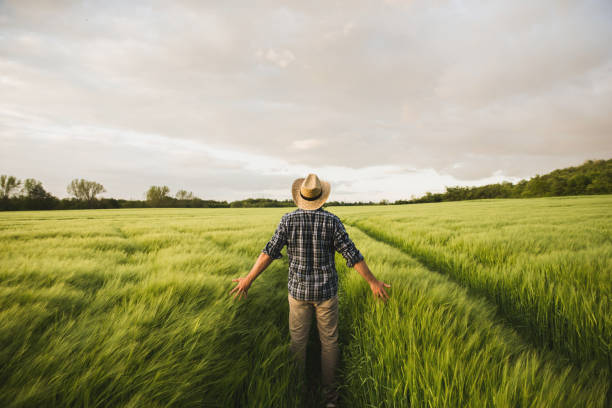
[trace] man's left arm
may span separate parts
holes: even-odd
[[[354,267],[357,271],[369,284],[373,294],[375,297],[379,297],[386,302],[389,296],[385,289],[386,288],[390,288],[391,285],[378,280],[375,277],[369,268],[363,256],[349,237],[341,221],[338,218],[334,239],[334,248],[346,259],[348,267]]]

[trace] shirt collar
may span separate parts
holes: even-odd
[[[320,212],[324,211],[322,207],[317,208],[319,209],[313,210],[306,210],[299,208],[298,207],[297,211],[302,212],[307,212],[311,213],[316,212]]]

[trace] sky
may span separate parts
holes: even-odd
[[[291,182],[312,172],[333,185],[329,200],[356,201],[398,200],[445,190],[445,186],[476,185],[527,178],[594,159],[612,158],[612,2],[608,0],[551,0],[295,1],[130,1],[0,0],[0,173],[41,180],[48,191],[60,197],[67,197],[66,186],[76,177],[103,183],[106,197],[141,199],[150,185],[169,185],[172,194],[183,188],[205,199],[233,200],[254,197],[289,199]]]

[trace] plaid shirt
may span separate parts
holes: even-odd
[[[320,208],[312,211],[298,209],[283,216],[273,236],[262,251],[274,259],[282,258],[281,251],[286,244],[289,263],[288,288],[290,296],[298,300],[319,301],[326,300],[336,295],[338,290],[338,276],[335,267],[335,251],[339,252],[346,260],[349,267],[362,260],[363,256],[350,239],[340,219],[335,215]]]

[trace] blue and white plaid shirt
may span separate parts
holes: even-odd
[[[286,244],[289,263],[288,288],[290,296],[298,300],[319,301],[330,299],[338,293],[338,276],[335,267],[335,251],[339,252],[346,260],[349,267],[364,259],[362,255],[350,239],[341,221],[336,215],[319,208],[311,211],[298,209],[283,216],[273,236],[262,251],[274,259],[282,258],[281,251]]]

